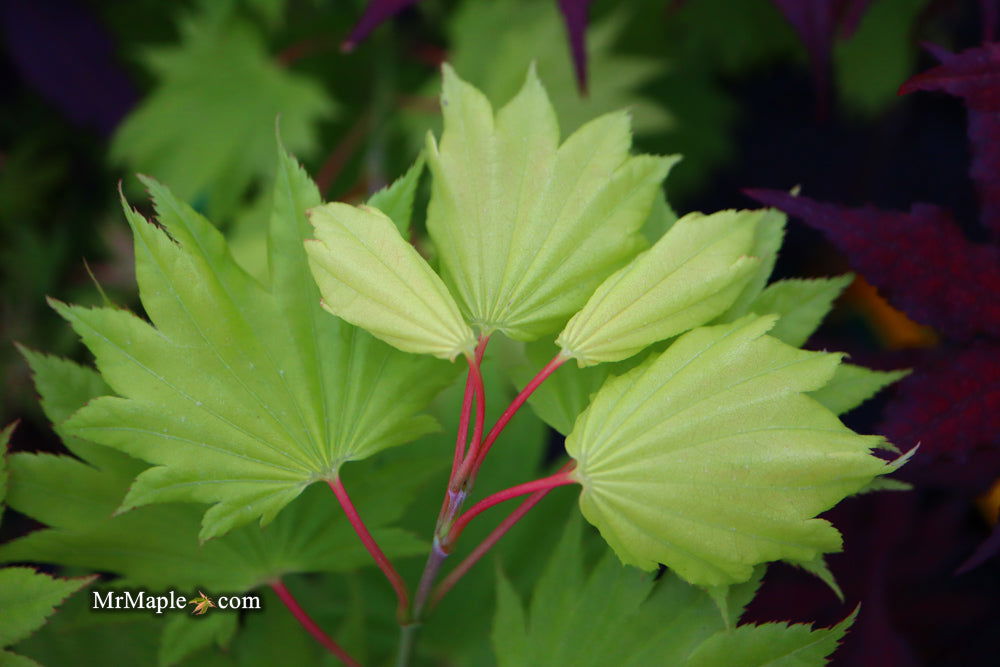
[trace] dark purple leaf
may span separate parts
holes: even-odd
[[[917,458],[942,457],[971,466],[970,472],[987,479],[1000,475],[1000,468],[982,469],[984,461],[977,458],[979,452],[1000,450],[1000,345],[993,343],[982,343],[943,355],[923,364],[896,387],[895,400],[888,405],[879,431],[900,448],[906,449],[920,443],[921,448]]]
[[[420,1],[421,0],[370,0],[361,18],[341,46],[343,51],[351,51],[377,27],[404,9]]]
[[[558,0],[559,8],[563,16],[566,27],[579,88],[582,92],[586,93],[587,85],[587,57],[585,45],[585,35],[587,24],[589,7],[594,0]]]
[[[829,93],[831,60],[834,39],[838,34],[843,37],[849,37],[855,30],[871,0],[772,0],[796,32],[808,52],[821,111],[825,110]]]
[[[137,94],[131,82],[118,62],[112,37],[87,7],[71,0],[0,0],[0,24],[4,40],[14,66],[27,83],[53,104],[74,123],[94,128],[108,136],[137,100]]]
[[[980,218],[983,224],[993,232],[995,238],[1000,240],[1000,44],[995,43],[953,54],[935,53],[943,60],[941,65],[908,80],[900,89],[901,94],[919,90],[944,92],[963,98],[968,110],[968,134],[973,154],[973,161],[969,173],[976,185],[980,201]]]
[[[931,325],[951,337],[964,340],[981,333],[1000,337],[1000,248],[972,243],[965,238],[947,210],[918,203],[907,213],[883,211],[870,206],[856,209],[818,202],[777,190],[748,190],[747,194],[760,202],[780,209],[822,232],[847,255],[852,266],[880,290],[887,299],[919,323]]]
[[[798,0],[772,0],[793,27],[808,52],[817,93],[825,99],[829,85],[829,75],[832,46],[837,25],[835,10],[835,3],[831,0],[806,1]]]
[[[997,28],[1000,21],[1000,1],[996,0],[979,0],[982,18],[982,42],[987,42],[994,41],[997,36]]]

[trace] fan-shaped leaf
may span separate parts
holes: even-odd
[[[224,238],[213,226],[155,182],[149,181],[162,230],[146,222],[136,211],[125,210],[136,239],[136,270],[143,304],[151,324],[123,310],[54,306],[69,320],[94,354],[103,377],[118,396],[94,399],[65,424],[70,433],[157,464],[139,476],[123,504],[127,508],[155,501],[191,501],[215,503],[205,516],[201,538],[214,537],[257,517],[266,522],[312,482],[335,476],[342,464],[412,439],[434,428],[433,419],[416,415],[450,376],[447,364],[403,354],[321,311],[318,291],[310,277],[303,242],[309,229],[304,210],[320,202],[315,187],[289,156],[281,156],[269,244],[270,285],[260,285],[232,260]]]
[[[486,97],[445,66],[442,101],[445,128],[439,145],[429,136],[427,155],[434,178],[427,223],[430,234],[438,246],[444,278],[470,324],[490,333],[497,330],[515,339],[529,340],[557,330],[605,277],[629,260],[646,243],[638,232],[653,204],[659,185],[677,158],[643,156],[629,157],[629,120],[625,113],[608,114],[586,124],[560,145],[558,126],[553,109],[532,68],[521,91],[495,115]]]
[[[839,534],[828,522],[813,517],[900,464],[887,464],[869,453],[881,439],[852,433],[828,410],[802,393],[823,387],[835,371],[840,356],[797,350],[765,335],[776,319],[747,317],[733,324],[697,329],[681,337],[663,353],[626,374],[607,382],[577,421],[565,445],[578,464],[573,474],[583,487],[580,502],[584,515],[596,525],[624,562],[650,569],[663,562],[692,583],[710,586],[745,581],[757,563],[783,559],[806,563],[841,547]]]

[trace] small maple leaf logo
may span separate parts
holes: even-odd
[[[194,598],[187,603],[196,605],[195,609],[191,613],[195,615],[203,615],[211,607],[216,607],[213,601],[199,589],[199,597]]]

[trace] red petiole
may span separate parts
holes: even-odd
[[[282,581],[278,579],[269,584],[274,591],[303,627],[322,645],[332,654],[349,667],[360,667],[360,663],[354,659],[338,644],[323,631],[300,605]]]
[[[569,358],[558,353],[554,358],[547,363],[514,399],[501,416],[486,437],[481,446],[477,447],[474,441],[472,446],[475,450],[470,449],[470,453],[465,459],[458,475],[459,479],[466,481],[474,478],[493,444],[510,421],[537,388],[557,369]]]
[[[542,491],[548,491],[558,486],[577,483],[571,475],[573,464],[571,464],[555,474],[547,477],[520,484],[498,492],[491,495],[478,502],[458,518],[450,528],[442,547],[445,552],[449,552],[451,547],[471,520],[484,511],[496,505],[516,497]]]
[[[435,606],[444,596],[499,540],[543,498],[557,486],[552,486],[534,492],[526,499],[509,515],[450,573],[434,589],[430,599],[431,607]],[[571,470],[574,462],[569,462],[559,472]]]
[[[401,625],[409,620],[409,596],[405,582],[382,551],[357,512],[345,488],[338,478],[327,482],[339,501],[352,526],[366,548],[391,584],[397,596],[397,617]]]

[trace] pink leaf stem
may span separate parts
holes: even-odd
[[[339,645],[323,631],[300,605],[282,581],[279,579],[271,582],[270,586],[303,627],[322,645],[345,664],[351,667],[360,667],[360,663],[353,658]]]
[[[451,572],[436,586],[431,596],[430,604],[433,608],[475,564],[518,522],[556,486],[552,486],[532,493],[509,515]],[[560,471],[567,471],[572,468],[572,462],[566,464]]]
[[[474,477],[493,444],[509,422],[537,388],[557,369],[569,359],[561,354],[557,354],[553,359],[548,362],[515,398],[500,417],[476,452],[474,457],[472,450],[463,463],[459,476],[460,480],[467,480]],[[474,441],[472,447],[477,446]]]
[[[345,488],[338,478],[327,482],[339,501],[352,526],[366,548],[391,584],[397,596],[397,616],[401,624],[405,623],[408,619],[409,613],[409,596],[405,582],[379,547],[356,510]]]
[[[530,494],[540,491],[548,491],[558,486],[576,483],[578,482],[569,475],[576,463],[572,463],[553,475],[517,485],[490,495],[474,505],[457,519],[449,531],[442,549],[448,552],[468,523],[480,513],[498,504],[519,496]]]

